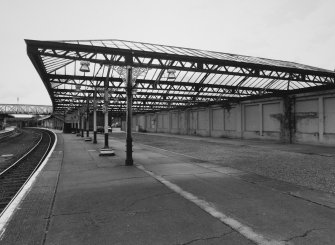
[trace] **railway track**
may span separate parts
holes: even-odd
[[[30,150],[19,159],[4,170],[1,170],[0,175],[0,214],[4,211],[7,206],[13,199],[33,174],[39,166],[43,161],[52,147],[55,140],[55,136],[52,132],[45,130],[35,130],[40,134],[40,138]]]

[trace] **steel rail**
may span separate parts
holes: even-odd
[[[48,146],[42,157],[39,161],[38,163],[27,179],[25,181],[19,189],[11,199],[6,206],[0,213],[0,217],[6,210],[8,206],[10,206],[13,201],[20,193],[27,183],[31,178],[44,160],[46,156],[49,152],[51,148],[52,139],[49,132],[48,134],[47,132],[48,138],[49,136],[49,141]],[[41,132],[41,137],[39,141],[39,142],[35,145],[34,150],[38,144],[39,145],[43,137],[43,132]],[[34,149],[31,149],[28,154],[33,150]],[[2,172],[0,175],[1,176]]]
[[[41,130],[41,137],[34,147],[31,148],[26,154],[13,164],[0,174],[0,178],[8,178],[14,173],[14,176],[12,176],[13,180],[24,177],[20,183],[17,189],[14,183],[14,189],[10,190],[5,188],[4,191],[4,200],[9,199],[8,201],[2,202],[2,206],[0,210],[0,218],[4,214],[7,209],[21,192],[25,187],[26,185],[38,170],[41,165],[52,148],[54,142],[51,136],[52,132],[45,130]],[[27,165],[27,169],[21,167],[24,165],[20,165],[20,162],[28,158],[29,160],[29,153],[31,157],[35,154],[33,152],[36,148],[36,152],[42,153],[35,159],[35,163],[29,164]],[[15,167],[19,168],[14,172],[8,171]],[[40,143],[44,141],[45,145]],[[10,174],[7,177],[6,173]],[[37,148],[39,145],[41,148]]]
[[[20,161],[30,154],[40,143],[41,142],[43,137],[43,133],[41,133],[41,136],[38,142],[25,154],[15,162],[0,173],[0,177],[19,163],[20,163]]]
[[[39,162],[34,169],[26,181],[23,186],[25,185],[25,184],[31,177],[35,172],[40,165],[42,163],[46,156],[49,152],[51,148],[52,139],[49,132],[48,134],[47,132],[48,138],[49,136],[49,141],[48,146],[42,157]]]

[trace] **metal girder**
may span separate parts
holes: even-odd
[[[103,81],[104,77],[75,76],[71,75],[58,75],[50,74],[48,76],[50,83],[68,84],[72,85],[79,84],[75,81]],[[156,89],[159,89],[158,85],[175,86],[179,86],[183,88],[187,87],[187,91],[190,91],[190,88],[194,88],[196,85],[203,88],[230,89],[237,89],[237,86],[228,85],[220,84],[203,84],[193,83],[178,81],[166,81],[162,80],[156,85]],[[156,81],[150,80],[141,79],[137,79],[137,88],[151,89],[152,85],[156,83]],[[259,87],[247,87],[239,86],[238,88],[239,90],[258,91],[262,91],[263,88]],[[113,78],[108,81],[113,84],[113,82],[119,82],[116,87],[126,88],[123,86],[121,87],[122,79],[120,78]],[[276,89],[267,89],[268,92],[278,92],[282,90]],[[96,87],[91,84],[89,85],[84,85],[87,87]],[[178,90],[180,89],[175,89]]]
[[[76,49],[75,55],[66,52],[64,47],[56,47],[55,43],[49,42],[55,47],[46,49],[38,49],[37,52],[39,56],[61,58],[70,60],[85,60],[94,63],[121,66],[131,65],[135,67],[142,67],[160,69],[171,69],[189,71],[233,75],[254,77],[308,82],[321,83],[335,82],[335,78],[330,76],[331,74],[321,71],[313,71],[293,68],[281,67],[277,67],[269,65],[258,65],[241,62],[223,61],[219,60],[198,58],[179,55],[170,55],[167,57],[161,54],[154,53],[149,55],[148,53],[138,52],[131,50],[128,51],[122,50],[107,50],[98,52],[96,47],[90,51],[90,58],[86,52],[89,47],[83,47],[80,45],[68,44],[73,46],[73,49]],[[172,62],[166,62],[166,60],[170,60]],[[104,54],[108,51],[109,55]]]
[[[52,114],[53,110],[53,108],[52,106],[44,105],[37,105],[17,104],[0,104],[0,114],[21,114],[40,115],[48,115]]]
[[[283,96],[293,91],[302,92],[306,90],[333,87],[335,83],[335,73],[327,70],[290,62],[200,50],[117,40],[71,41],[40,41],[26,40],[28,54],[45,85],[49,93],[56,111],[64,110],[64,105],[73,108],[82,103],[92,94],[95,88],[101,88],[107,76],[105,67],[112,65],[115,69],[119,66],[127,66],[148,68],[149,72],[137,79],[135,85],[138,92],[133,101],[135,110],[141,111],[150,104],[156,108],[177,108],[181,106],[196,105],[231,100],[268,95]],[[113,97],[119,99],[119,103],[110,103],[110,108],[124,109],[125,93],[125,86],[120,76],[114,72],[107,80],[110,87],[115,89]],[[79,73],[79,61],[88,61],[95,66],[100,67],[96,73]],[[167,69],[173,69],[178,71],[176,79],[172,81],[166,79],[163,75]],[[74,89],[79,83],[82,87],[82,91],[78,93]],[[100,101],[102,96],[97,96]]]
[[[173,102],[166,96],[163,99],[162,96],[156,96],[147,99],[145,98],[133,98],[137,100],[133,103],[135,104],[135,103],[139,102],[146,101],[146,103],[151,102],[163,102],[180,103],[188,103],[189,101],[189,99],[188,98],[180,99],[174,99]],[[84,100],[84,99],[79,102],[75,103],[68,101],[67,102],[67,97],[64,97],[60,96],[59,98],[58,96],[56,100],[57,104],[60,100],[62,103],[66,103],[70,105],[72,104],[74,105],[78,104],[82,104],[87,100]],[[114,102],[113,102],[109,104],[118,105],[125,104],[121,102],[125,102],[127,100],[124,98],[120,100],[119,101],[118,103]],[[212,101],[213,99],[213,97],[209,97],[211,98],[203,98],[202,100],[198,100],[199,102],[208,101]],[[231,97],[224,97],[223,95],[222,99],[226,99]],[[176,97],[171,95],[170,95],[169,97]],[[99,101],[103,101],[102,99]]]
[[[191,91],[188,88],[188,86],[178,87],[179,89],[172,89],[176,87],[171,85],[171,93],[167,94],[163,88],[158,88],[153,92],[147,89],[139,90],[137,91],[137,95],[149,95],[182,96],[187,97],[189,96],[202,98],[203,97],[210,98],[218,94],[226,93],[231,95],[231,88],[214,88],[216,87],[203,88],[202,92]],[[81,93],[75,92],[70,89],[54,89],[54,95],[67,95],[71,97],[85,98],[88,97],[87,94],[93,94],[94,89],[88,88],[89,89],[84,88]],[[248,95],[257,94],[263,90],[261,89],[255,90],[243,89],[239,89],[239,94],[244,95]],[[113,91],[114,96],[124,95],[123,86],[118,90]],[[92,100],[94,98],[91,96]],[[99,100],[99,95],[98,98]]]

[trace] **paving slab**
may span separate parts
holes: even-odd
[[[301,244],[332,244],[335,239],[335,234],[331,231],[335,230],[335,210],[332,205],[334,201],[334,195],[306,188],[289,183],[272,179],[255,174],[242,171],[227,167],[217,167],[217,164],[208,163],[195,163],[196,167],[187,174],[185,170],[185,164],[179,161],[186,157],[179,154],[174,154],[175,164],[152,164],[162,162],[164,158],[156,159],[143,159],[140,153],[135,153],[137,161],[140,164],[147,170],[175,185],[187,192],[211,204],[217,210],[230,216],[251,228],[258,233],[270,238],[280,241]],[[195,172],[193,172],[201,166],[211,172]],[[172,157],[171,152],[162,150],[160,154],[166,154]]]
[[[15,212],[12,216],[10,222],[7,224],[5,232],[0,239],[0,244],[9,244],[28,245],[43,244],[46,228],[48,224],[48,220],[52,206],[60,172],[63,155],[64,142],[62,137],[58,137],[58,143],[47,164],[38,177],[33,186],[21,204],[21,205],[16,208]]]
[[[225,244],[332,244],[335,239],[335,222],[334,195],[322,192],[252,173],[189,156],[139,144],[134,143],[134,167],[125,166],[125,142],[111,138],[110,145],[115,151],[116,156],[106,157],[98,157],[103,140],[102,136],[98,135],[98,144],[94,144],[72,134],[59,134],[57,147],[29,193],[14,214],[0,242],[2,244]],[[259,242],[259,238],[270,242],[265,243]]]
[[[198,207],[160,183],[154,178],[138,168],[124,166],[124,142],[114,142],[116,157],[99,157],[99,146],[82,140],[72,134],[58,134],[58,144],[49,161],[38,177],[31,190],[14,214],[0,242],[2,244],[131,244],[255,244],[217,219],[209,215]],[[204,169],[193,169],[188,163],[182,163],[184,167],[184,172],[202,173]],[[150,155],[149,159],[165,158],[167,162],[171,163],[171,158],[157,153]],[[102,142],[101,136],[98,142]],[[144,154],[144,158],[149,155]]]

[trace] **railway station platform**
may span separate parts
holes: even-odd
[[[0,140],[9,136],[13,134],[14,132],[15,134],[15,128],[13,127],[8,127],[8,128],[0,130]]]
[[[224,161],[207,161],[186,154],[160,149],[158,143],[155,147],[135,141],[133,154],[135,166],[124,166],[125,158],[125,141],[116,135],[108,141],[117,155],[109,157],[99,157],[99,151],[103,141],[103,136],[98,134],[98,144],[94,144],[72,134],[63,134],[57,131],[57,144],[51,156],[27,195],[17,207],[1,237],[0,244],[146,244],[318,244],[335,244],[335,196],[330,193],[311,189],[303,186],[241,170],[225,165]],[[331,148],[303,146],[288,147],[284,145],[254,142],[252,147],[266,151],[275,148],[299,153],[316,151],[325,157],[332,158],[334,154]],[[247,142],[228,140],[221,147],[247,145]],[[193,137],[195,144],[205,143],[205,138]],[[216,144],[222,143],[222,139],[207,139],[208,143]],[[174,136],[168,136],[165,140],[173,143]],[[300,161],[306,161],[305,157],[310,155],[302,154]],[[142,136],[148,138],[153,136],[148,134]]]

